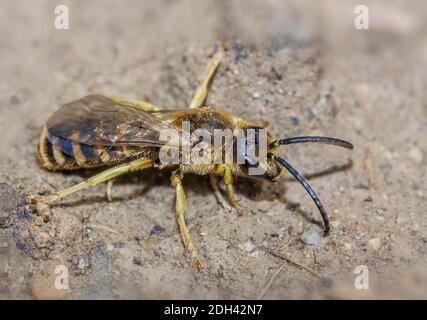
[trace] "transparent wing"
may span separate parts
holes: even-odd
[[[150,112],[145,111],[128,105],[118,103],[102,95],[88,95],[88,96],[61,106],[47,121],[47,125],[49,134],[55,136],[90,145],[118,146],[123,145],[143,145],[162,146],[167,142],[160,140],[160,134],[161,130],[173,129],[170,126],[171,121],[166,121]]]

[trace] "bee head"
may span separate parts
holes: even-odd
[[[284,159],[279,156],[280,146],[285,145],[299,143],[314,142],[334,145],[350,149],[353,149],[353,145],[343,140],[328,137],[314,136],[309,136],[295,137],[272,141],[271,136],[265,132],[263,137],[263,132],[260,127],[248,127],[244,129],[247,131],[246,138],[245,147],[243,151],[245,162],[241,166],[242,171],[249,176],[252,176],[251,171],[257,170],[261,169],[261,176],[275,182],[283,178],[285,170],[289,171],[301,184],[306,190],[317,206],[322,217],[325,226],[324,235],[328,234],[330,229],[330,225],[328,216],[320,200],[317,195],[302,175],[296,170]],[[251,138],[250,133],[252,130],[255,134],[255,138]],[[264,150],[262,144],[266,144]]]
[[[244,174],[253,178],[263,178],[275,182],[280,180],[284,176],[285,170],[277,161],[267,157],[267,154],[278,154],[280,150],[280,146],[272,144],[273,140],[272,137],[265,128],[254,126],[248,126],[243,128],[245,136],[245,144],[237,150],[238,156],[245,161],[240,165],[241,169]]]

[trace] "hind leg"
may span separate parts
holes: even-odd
[[[114,167],[106,170],[92,177],[85,181],[78,184],[62,190],[56,192],[52,195],[46,196],[42,198],[38,199],[29,199],[31,203],[39,203],[50,204],[59,200],[66,196],[76,192],[96,185],[114,178],[127,172],[145,169],[153,166],[153,161],[150,159],[139,159],[131,162]]]

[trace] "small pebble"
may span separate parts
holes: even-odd
[[[84,270],[86,266],[86,262],[85,262],[84,258],[80,258],[78,263],[78,267],[80,270]]]
[[[133,257],[133,264],[138,265],[142,265],[142,263],[141,259],[137,257]]]
[[[373,238],[368,241],[368,246],[374,250],[375,250],[375,251],[379,249],[381,245],[381,241],[380,238]]]
[[[411,221],[413,217],[413,213],[411,212],[400,212],[397,219],[397,223],[400,224],[406,223]]]
[[[358,184],[354,187],[357,189],[364,189],[368,190],[370,189],[369,184],[365,183],[361,183],[359,184]]]
[[[323,230],[318,226],[311,223],[301,236],[301,239],[305,244],[310,245],[317,245],[319,244],[322,237]]]
[[[123,248],[127,245],[125,243],[121,242],[117,242],[113,244],[114,248],[120,248],[118,249]]]
[[[340,224],[341,223],[337,220],[335,220],[331,222],[331,226],[334,228],[337,228]]]
[[[255,100],[256,99],[261,97],[261,93],[256,91],[256,93],[255,91],[252,96]]]
[[[254,246],[252,242],[251,241],[247,241],[246,243],[245,241],[245,249],[248,253],[252,253],[250,252],[254,251]]]
[[[21,102],[21,101],[18,95],[12,95],[10,99],[10,103],[13,105],[15,105],[15,106],[20,104]]]
[[[134,236],[134,240],[138,242],[138,243],[143,240],[144,240],[144,237],[142,235],[138,235],[138,234]]]
[[[325,288],[332,288],[334,284],[333,279],[332,279],[328,277],[322,277],[321,280],[321,285]]]
[[[166,230],[162,227],[157,225],[155,225],[150,232],[150,235],[158,235],[164,232]]]
[[[295,126],[299,125],[300,121],[301,120],[297,117],[296,116],[292,116],[291,119],[293,125]]]
[[[256,257],[259,255],[259,251],[257,250],[252,251],[249,255],[250,255],[250,256],[255,258]]]
[[[6,212],[1,212],[0,215],[0,228],[7,228],[11,226],[11,223],[10,214]]]
[[[408,156],[411,160],[418,164],[421,164],[423,161],[423,156],[422,151],[418,148],[414,147],[409,151]]]

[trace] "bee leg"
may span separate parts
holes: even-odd
[[[231,170],[228,166],[224,165],[219,165],[216,170],[215,174],[221,176],[226,186],[227,194],[228,199],[231,205],[236,211],[239,216],[242,215],[242,211],[237,203],[235,199],[235,195],[233,183],[233,175]]]
[[[112,194],[112,189],[113,185],[116,180],[116,178],[113,178],[107,181],[106,196],[108,201],[111,202],[112,202],[113,199]]]
[[[207,66],[202,81],[198,87],[190,105],[190,108],[199,108],[203,106],[207,97],[209,89],[209,86],[218,67],[224,54],[224,46],[223,42],[220,42],[217,51],[212,59]]]
[[[227,202],[222,195],[218,185],[218,180],[216,176],[212,174],[210,176],[210,180],[211,186],[213,190],[215,196],[218,202],[223,208],[226,212],[230,212],[231,211],[231,207],[230,206]]]
[[[64,197],[78,191],[94,186],[98,184],[109,180],[127,172],[139,170],[151,167],[153,165],[153,161],[149,159],[139,159],[131,162],[114,167],[106,170],[92,177],[85,181],[78,184],[62,190],[55,192],[53,195],[47,196],[41,199],[31,199],[30,202],[35,204],[40,203],[49,204],[59,200]]]
[[[191,240],[188,228],[187,228],[184,215],[186,204],[186,199],[184,191],[182,184],[182,180],[183,176],[178,172],[174,171],[176,172],[172,173],[171,180],[172,185],[176,190],[176,208],[177,220],[182,240],[185,247],[196,266],[199,271],[201,269],[202,265],[197,255],[196,250]]]
[[[144,111],[156,111],[161,110],[161,108],[149,102],[141,100],[127,100],[117,96],[109,96],[108,98],[116,102],[121,104],[130,105],[143,110]]]

